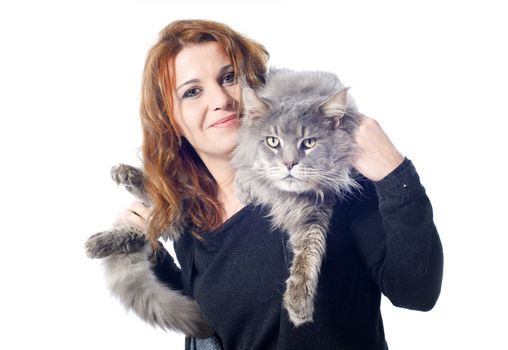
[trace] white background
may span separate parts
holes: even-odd
[[[171,21],[184,18],[201,18],[221,21],[265,45],[272,55],[271,64],[283,68],[333,70],[351,90],[362,112],[378,120],[398,148],[414,162],[431,199],[445,251],[445,273],[441,298],[432,312],[424,313],[395,308],[384,298],[382,307],[388,343],[392,350],[423,349],[508,349],[507,252],[506,138],[508,63],[507,45],[508,17],[501,1],[432,1],[420,2],[398,1],[131,1],[5,1],[0,4],[0,79],[1,225],[0,348],[5,349],[183,349],[183,336],[151,328],[121,307],[106,291],[99,262],[86,259],[82,245],[89,235],[109,227],[116,212],[132,199],[109,180],[109,168],[120,161],[139,166],[140,126],[138,112],[140,80],[146,52],[155,41],[159,30]]]

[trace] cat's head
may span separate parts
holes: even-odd
[[[268,75],[266,85],[256,91],[245,87],[243,91],[243,102],[244,110],[240,132],[239,142],[234,159],[235,165],[242,169],[236,181],[242,182],[255,179],[258,186],[267,186],[275,190],[298,193],[311,192],[321,193],[327,190],[342,192],[349,190],[356,182],[350,177],[351,161],[355,148],[352,134],[358,123],[355,106],[348,94],[348,89],[343,86],[334,74],[325,72],[297,72],[286,70],[277,70]]]

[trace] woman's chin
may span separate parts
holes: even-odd
[[[230,159],[237,145],[237,135],[238,134],[234,133],[229,135],[225,135],[221,138],[216,138],[212,144],[204,144],[200,145],[201,147],[197,149],[198,153],[201,156],[217,158],[226,159]]]

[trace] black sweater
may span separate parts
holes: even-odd
[[[440,293],[443,265],[442,247],[433,220],[432,207],[411,161],[406,158],[400,166],[379,182],[372,182],[364,178],[359,181],[364,189],[337,203],[328,234],[326,255],[321,270],[315,301],[314,321],[295,328],[290,322],[282,303],[291,257],[286,235],[278,231],[271,231],[266,208],[247,205],[215,231],[204,234],[207,242],[203,243],[186,234],[173,244],[182,270],[177,268],[171,256],[164,250],[159,254],[155,272],[159,279],[193,297],[201,307],[204,316],[216,332],[216,338],[224,350],[263,349],[319,349],[368,350],[387,349],[380,311],[381,292],[396,306],[417,310],[426,311],[433,307]],[[187,339],[187,348],[195,347],[194,339]]]

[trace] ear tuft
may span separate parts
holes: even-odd
[[[323,103],[319,107],[320,111],[328,118],[333,118],[335,122],[335,127],[339,127],[341,119],[344,115],[347,109],[347,94],[349,87],[347,87],[340,90],[334,95],[329,99]]]
[[[250,121],[252,121],[265,116],[270,109],[270,105],[265,101],[257,96],[253,89],[249,88],[250,87],[245,87],[242,91],[243,106],[244,112],[244,116]]]

